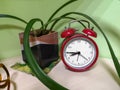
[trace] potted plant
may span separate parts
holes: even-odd
[[[107,43],[113,60],[114,64],[115,67],[120,78],[120,65],[117,58],[116,57],[113,50],[111,45],[108,39],[103,31],[100,27],[92,18],[85,14],[78,12],[68,12],[58,17],[55,17],[56,14],[62,9],[66,6],[73,2],[78,1],[76,0],[70,0],[64,4],[55,11],[50,17],[46,23],[43,23],[43,21],[41,19],[37,18],[32,19],[28,22],[24,21],[23,19],[17,18],[19,17],[9,15],[1,14],[0,17],[9,18],[11,18],[19,20],[27,24],[27,25],[24,32],[23,43],[24,52],[26,59],[26,61],[29,66],[33,72],[36,77],[45,85],[50,89],[53,90],[66,90],[68,89],[64,87],[59,84],[46,75],[43,71],[41,67],[39,67],[38,62],[35,61],[37,61],[31,50],[30,44],[29,43],[29,39],[30,35],[37,36],[35,37],[37,37],[45,35],[49,35],[50,33],[54,33],[54,31],[52,31],[55,25],[61,20],[68,19],[72,20],[76,20],[78,18],[76,18],[71,15],[75,15],[79,17],[79,18],[84,17],[85,19],[90,21],[90,23],[94,24],[103,35],[103,36],[105,39]],[[35,31],[35,32],[33,30],[32,32],[30,31],[34,29],[33,28],[34,23],[37,23],[35,22],[39,22],[41,23],[41,27],[40,30]],[[52,25],[49,27],[48,29],[48,25]],[[34,32],[34,35],[33,34],[33,32]]]
[[[49,34],[40,35],[36,36],[36,33],[33,33],[38,31],[40,30],[33,30],[35,31],[31,31],[29,37],[29,41],[32,52],[35,57],[37,61],[37,62],[42,69],[43,69],[49,66],[53,61],[57,61],[59,57],[58,54],[58,32],[53,32],[55,31],[51,32],[47,33]],[[23,48],[23,39],[24,33],[20,33],[19,35],[20,39],[20,42]],[[22,49],[22,53],[23,59],[26,63],[27,62],[25,54],[24,49]]]

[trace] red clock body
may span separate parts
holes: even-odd
[[[61,46],[60,55],[63,62],[65,66],[66,67],[70,70],[79,72],[80,71],[85,71],[90,69],[96,62],[98,58],[98,47],[94,40],[86,35],[81,33],[77,33],[69,37],[65,38],[65,39],[62,44]]]

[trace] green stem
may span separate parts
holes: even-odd
[[[50,17],[47,22],[51,21],[54,16],[62,9],[69,4],[75,1],[78,1],[76,0],[70,0],[64,4],[57,9]],[[45,29],[47,28],[48,24],[46,24]]]
[[[28,23],[24,20],[18,17],[12,15],[4,14],[0,14],[0,18],[9,18],[18,20],[23,22],[23,23],[27,24]]]
[[[41,20],[37,19],[34,19],[30,20],[30,21],[27,25],[24,33],[24,37],[23,44],[25,53],[27,60],[27,62],[30,67],[38,79],[45,85],[50,89],[53,90],[67,90],[67,89],[60,85],[56,82],[47,76],[39,66],[38,63],[37,63],[35,58],[32,53],[29,43],[29,37],[30,31],[32,27],[35,22],[40,21],[41,23]]]

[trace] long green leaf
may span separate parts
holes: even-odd
[[[78,1],[76,0],[70,0],[68,1],[57,9],[50,17],[47,22],[51,21],[54,16],[62,9],[66,6],[73,2]],[[46,29],[48,25],[49,24],[46,24],[45,29],[46,31]]]
[[[23,44],[26,57],[27,58],[27,62],[30,67],[38,79],[45,85],[50,89],[53,90],[68,90],[68,89],[60,85],[45,74],[42,69],[41,69],[37,63],[35,58],[32,53],[29,43],[29,37],[30,31],[32,27],[35,22],[40,21],[41,23],[41,20],[39,19],[34,19],[30,20],[30,21],[27,25],[24,33],[24,37]]]
[[[0,14],[0,18],[9,18],[18,20],[23,22],[23,23],[27,24],[28,23],[24,20],[18,17],[12,15],[4,14]]]

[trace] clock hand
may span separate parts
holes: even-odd
[[[79,55],[81,56],[85,59],[88,60],[86,57],[81,54]]]
[[[77,54],[78,54],[79,56],[80,52],[75,52],[72,54],[70,55],[73,56]]]
[[[73,56],[79,53],[77,52],[65,52],[72,55],[69,56]]]
[[[65,53],[72,54],[76,52],[74,52],[67,52]]]
[[[86,57],[81,54],[81,52],[67,52],[65,53],[70,53],[71,55],[69,56],[73,56],[77,54],[78,54],[77,58],[77,62],[80,55],[82,57],[87,60],[88,60]]]
[[[89,60],[84,56],[82,55],[80,51],[73,53],[71,56],[78,54],[78,57],[80,55],[82,57],[87,60]]]
[[[77,62],[78,61],[80,54],[78,54],[77,58]]]

